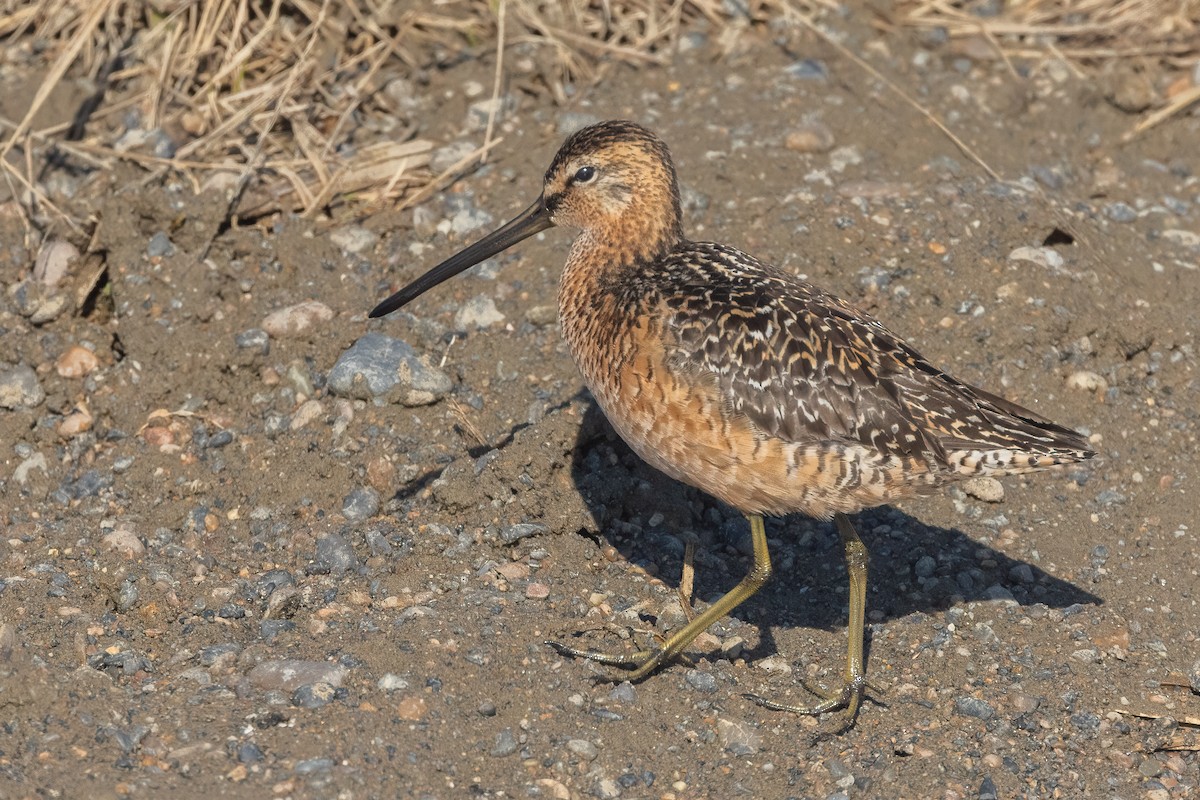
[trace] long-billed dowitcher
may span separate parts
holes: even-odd
[[[763,516],[797,512],[837,523],[849,576],[848,650],[841,688],[810,707],[791,706],[750,695],[760,705],[811,715],[846,707],[853,722],[867,685],[863,662],[868,553],[847,515],[969,476],[1019,474],[1092,457],[1084,436],[945,373],[867,314],[825,291],[727,245],[688,241],[683,234],[677,177],[668,149],[654,133],[632,122],[610,121],[584,128],[567,138],[545,173],[541,196],[515,219],[437,266],[372,309],[370,317],[387,315],[450,277],[555,224],[579,229],[562,274],[558,297],[561,330],[589,389],[617,432],[641,458],[668,475],[699,488],[742,512],[750,522],[754,566],[741,582],[658,647],[615,655],[552,644],[560,653],[628,668],[627,679],[639,680],[679,654],[705,629],[753,595],[772,573]]]

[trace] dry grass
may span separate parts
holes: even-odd
[[[1165,58],[1183,66],[1200,58],[1200,0],[1020,0],[1003,4],[1001,13],[990,15],[984,10],[996,6],[991,1],[949,2],[945,0],[910,0],[899,8],[899,17],[907,25],[922,27],[942,27],[953,38],[982,37],[1005,58],[1041,58],[1049,55],[1087,64],[1120,58]]]
[[[494,93],[501,92],[505,51],[514,51],[530,66],[523,88],[567,102],[567,85],[593,81],[610,62],[657,63],[667,60],[684,26],[697,17],[730,23],[719,0],[442,0],[406,4],[381,0],[205,0],[201,3],[172,0],[5,0],[0,3],[0,37],[8,62],[44,70],[46,77],[22,119],[0,119],[3,178],[36,222],[58,217],[77,227],[69,211],[54,207],[37,182],[43,163],[52,151],[102,169],[121,161],[141,166],[151,181],[169,170],[186,174],[196,186],[215,185],[229,189],[231,220],[291,210],[311,215],[342,202],[425,196],[454,175],[433,176],[426,166],[435,143],[413,138],[417,120],[406,120],[395,92],[410,84],[393,82],[467,54],[498,57]],[[32,123],[66,76],[94,79],[99,91],[77,114],[74,123],[39,129]],[[749,0],[740,24],[817,8],[825,0]],[[142,131],[163,130],[178,147],[167,157],[154,154],[153,142],[132,141],[125,130],[131,116]],[[492,118],[483,148],[456,168],[467,169],[494,144]]]
[[[668,61],[687,26],[700,18],[714,25],[716,42],[726,44],[743,29],[770,20],[807,21],[812,14],[835,7],[834,0],[523,0],[266,0],[0,0],[0,55],[9,66],[42,72],[46,77],[21,119],[0,119],[0,175],[34,227],[60,219],[78,229],[83,222],[51,203],[38,180],[51,156],[106,169],[120,162],[137,165],[151,181],[170,171],[186,175],[195,184],[226,187],[231,221],[285,211],[315,214],[344,203],[399,198],[415,203],[480,160],[494,143],[495,117],[491,117],[481,150],[438,176],[427,168],[434,142],[414,138],[419,120],[406,119],[402,94],[413,76],[467,54],[495,61],[494,97],[504,86],[568,102],[568,87],[599,79],[612,63],[655,64]],[[1072,0],[1012,2],[997,16],[977,16],[969,3],[925,0],[900,6],[897,20],[910,26],[943,26],[951,37],[983,37],[1003,58],[1063,57],[1082,69],[1099,60],[1118,58],[1156,58],[1181,63],[1197,58],[1200,45],[1200,0]],[[73,123],[37,128],[37,113],[67,78],[93,80],[97,93],[79,107]],[[155,156],[154,143],[129,136],[130,120],[134,129],[164,131],[176,146],[173,153]],[[519,81],[507,67],[521,65]]]

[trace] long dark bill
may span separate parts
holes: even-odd
[[[531,206],[505,225],[441,263],[376,306],[369,314],[370,318],[382,317],[402,307],[425,292],[452,277],[521,241],[554,225],[541,196]]]

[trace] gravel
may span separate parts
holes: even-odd
[[[328,374],[328,385],[331,391],[340,396],[381,400],[385,398],[409,406],[427,405],[436,402],[447,394],[452,387],[451,378],[443,372],[432,367],[407,343],[378,333],[367,333],[340,356]]]

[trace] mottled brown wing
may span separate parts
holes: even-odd
[[[1083,436],[1004,399],[963,383],[929,363],[912,347],[871,318],[835,297],[729,247],[697,242],[669,260],[673,296],[663,298],[673,311],[670,323],[676,334],[678,367],[714,374],[733,411],[744,415],[767,434],[796,442],[823,440],[866,445],[883,454],[906,456],[941,464],[961,474],[1005,474],[1087,459],[1093,454]]]
[[[678,368],[713,374],[734,413],[743,414],[766,434],[792,442],[829,441],[863,444],[883,453],[938,459],[942,456],[940,444],[923,433],[903,404],[887,358],[897,342],[883,327],[836,298],[731,248],[698,242],[674,258],[669,266],[673,279],[670,295],[663,299],[673,310],[670,323],[679,350],[672,360]]]

